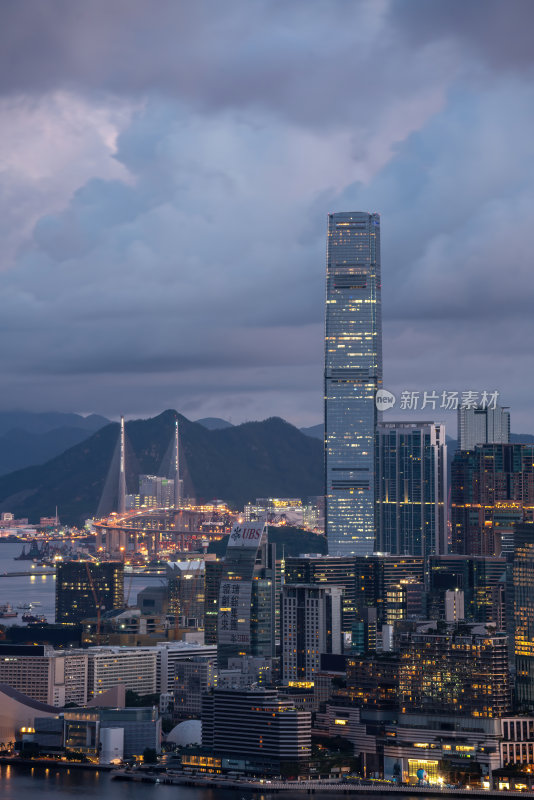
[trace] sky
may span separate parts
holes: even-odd
[[[4,0],[0,5],[0,409],[52,410],[134,417],[175,408],[191,419],[217,415],[235,423],[278,415],[301,427],[322,421],[326,217],[334,211],[365,210],[381,213],[385,387],[398,395],[403,391],[499,391],[501,403],[512,408],[512,430],[533,433],[534,341],[534,75],[534,4],[529,0],[369,0],[157,0],[47,0]]]

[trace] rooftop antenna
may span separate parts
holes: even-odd
[[[125,430],[124,417],[121,415],[120,428],[120,455],[119,476],[118,499],[118,506],[117,510],[119,514],[124,514],[126,510],[126,484],[125,461]]]

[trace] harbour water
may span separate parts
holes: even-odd
[[[157,798],[161,800],[219,800],[242,800],[243,795],[232,791],[213,790],[159,785],[144,783],[123,783],[119,781],[112,781],[109,773],[75,769],[68,770],[51,768],[2,765],[0,769],[0,795],[3,800],[19,800],[23,797],[33,799],[34,797],[65,798],[73,797],[94,798],[101,800],[122,800],[126,798],[136,800]]]
[[[167,786],[160,784],[123,782],[112,780],[109,772],[96,772],[80,769],[62,769],[39,767],[13,766],[0,765],[0,795],[3,800],[19,800],[23,797],[31,800],[35,797],[62,798],[78,797],[102,800],[163,800],[242,800],[274,800],[286,795],[252,793],[233,789],[224,789],[194,788],[182,786]],[[317,792],[313,794],[316,800],[340,800],[339,794]],[[371,794],[357,794],[359,800],[379,799],[387,795],[376,791]],[[423,793],[415,795],[400,795],[405,800],[431,800]],[[297,795],[305,799],[307,794]]]
[[[4,573],[23,571],[32,572],[32,561],[18,561],[14,559],[22,552],[23,543],[11,542],[0,542],[0,605],[11,604],[16,611],[19,606],[35,603],[33,614],[46,617],[48,622],[55,622],[55,574],[19,577],[6,577]],[[161,578],[137,577],[131,578],[125,574],[125,593],[130,593],[129,604],[134,605],[139,591],[147,586],[161,584]],[[22,625],[21,617],[24,612],[18,608],[18,616],[14,618],[6,618],[0,619],[0,624],[8,626],[13,624]]]

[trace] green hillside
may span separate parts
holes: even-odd
[[[156,474],[173,435],[175,420],[178,415],[180,427],[181,447],[186,461],[185,491],[200,500],[222,499],[237,507],[260,496],[288,496],[303,497],[323,492],[323,462],[322,445],[280,418],[271,418],[261,422],[252,422],[217,430],[209,430],[170,410],[150,419],[131,421],[126,424],[126,433],[133,453],[129,460],[128,492],[137,492],[137,475],[141,473]],[[0,477],[0,511],[11,511],[34,522],[41,516],[53,514],[57,504],[62,522],[77,524],[95,514],[118,437],[119,425],[112,422],[89,438],[42,465],[29,467]]]

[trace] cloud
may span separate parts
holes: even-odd
[[[529,0],[516,0],[512,3],[503,3],[498,0],[471,0],[467,3],[462,0],[449,0],[445,3],[429,3],[424,0],[403,0],[403,3],[392,3],[389,10],[389,23],[416,46],[446,39],[456,42],[459,48],[465,49],[472,53],[474,59],[479,58],[489,67],[498,71],[504,69],[512,71],[531,69],[534,62],[534,55],[530,33],[534,22],[534,7]]]
[[[46,5],[30,0],[0,7],[0,122],[0,157],[3,163],[4,249],[0,271],[2,359],[6,387],[0,404],[142,414],[173,406],[193,416],[226,414],[244,418],[279,414],[305,425],[320,419],[326,213],[350,208],[381,211],[386,383],[395,387],[502,388],[505,400],[527,418],[531,357],[525,344],[533,338],[530,317],[533,192],[532,96],[530,66],[522,34],[516,51],[496,36],[500,25],[522,27],[503,19],[502,3],[484,2],[435,4],[415,2],[248,2],[183,4],[160,0],[157,12],[142,0],[93,1],[91,7],[55,0]],[[521,377],[512,374],[510,354],[521,353]],[[530,16],[530,6],[520,9],[525,30]]]

